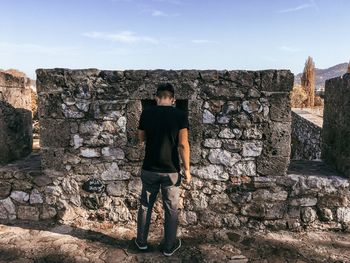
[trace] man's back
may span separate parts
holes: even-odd
[[[141,115],[139,126],[139,129],[145,131],[146,141],[146,147],[145,158],[143,164],[142,169],[149,171],[160,172],[180,172],[180,167],[178,149],[177,150],[179,137],[178,138],[179,129],[188,128],[188,121],[186,113],[172,106],[165,106],[153,106],[144,110]]]

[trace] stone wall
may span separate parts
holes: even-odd
[[[346,177],[350,177],[350,74],[346,74],[341,77],[330,79],[326,81],[325,92],[325,105],[324,114],[323,137],[323,150],[322,157],[326,162],[334,167]]]
[[[23,109],[17,109],[12,106],[8,103],[0,100],[0,165],[5,164],[17,160],[30,154],[32,150],[32,115],[30,111]]]
[[[242,196],[230,197],[231,188],[269,177],[274,178],[286,176],[290,155],[290,127],[291,121],[289,95],[293,82],[293,75],[288,71],[279,71],[273,70],[252,72],[244,71],[166,71],[162,70],[150,71],[101,71],[96,69],[82,70],[54,69],[51,70],[37,70],[37,87],[39,99],[39,111],[41,135],[42,165],[46,176],[53,179],[53,183],[41,190],[46,202],[57,207],[59,218],[68,221],[77,218],[104,219],[124,223],[135,221],[138,198],[141,186],[139,175],[143,152],[137,145],[137,126],[142,107],[150,103],[158,83],[169,82],[175,86],[178,106],[188,112],[190,123],[190,137],[192,172],[194,178],[191,191],[183,191],[181,204],[183,208],[181,216],[183,224],[213,224],[211,218],[215,217],[218,224],[235,225],[244,223],[256,214],[252,206],[240,203],[242,198],[252,198],[247,192]],[[154,218],[162,219],[161,204],[157,203]],[[282,211],[282,202],[278,204],[266,204],[273,210]],[[268,209],[263,208],[263,217],[272,218]]]
[[[12,107],[25,109],[30,111],[32,110],[31,101],[31,96],[30,79],[21,77],[17,77],[10,74],[4,72],[0,72],[0,101],[5,101],[14,106]]]
[[[298,111],[292,111],[292,140],[291,155],[291,159],[298,160],[321,160],[322,126],[303,117],[303,115],[298,114]]]
[[[143,152],[136,144],[137,124],[142,107],[149,105],[157,84],[161,82],[172,82],[177,90],[178,107],[188,111],[190,122],[190,138],[193,180],[190,186],[182,186],[180,224],[185,227],[196,226],[220,228],[248,227],[259,230],[267,228],[297,230],[310,227],[347,230],[350,223],[350,201],[349,180],[340,177],[321,162],[294,161],[286,172],[290,157],[290,121],[289,92],[293,82],[293,75],[287,71],[115,71],[51,69],[38,71],[39,111],[42,135],[42,170],[23,168],[26,164],[9,165],[0,169],[0,219],[23,219],[36,220],[57,218],[64,222],[77,224],[85,220],[100,221],[109,220],[117,224],[131,226],[135,224],[138,199],[141,188],[139,175]],[[161,203],[158,199],[154,209],[153,219],[156,223],[162,220]]]
[[[0,165],[19,159],[29,154],[32,148],[32,125],[31,102],[31,91],[29,86],[28,79],[16,77],[4,72],[0,72]]]

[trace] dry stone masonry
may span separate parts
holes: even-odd
[[[23,171],[25,180],[18,183],[17,172],[8,172],[12,166],[0,169],[0,177],[4,179],[0,204],[0,217],[9,220],[20,218],[35,220],[55,218],[67,223],[85,220],[101,221],[108,220],[120,225],[132,226],[135,222],[141,183],[139,177],[144,151],[137,143],[137,125],[142,109],[154,103],[153,95],[159,83],[170,82],[176,87],[177,106],[188,113],[190,125],[191,166],[193,177],[191,185],[182,187],[180,205],[181,209],[180,222],[183,227],[196,226],[220,228],[248,227],[259,230],[269,229],[300,229],[304,227],[317,227],[347,230],[350,222],[349,195],[349,180],[335,176],[335,171],[326,172],[328,168],[321,166],[321,162],[293,163],[287,173],[290,158],[291,124],[291,114],[289,94],[293,84],[293,75],[286,70],[246,71],[198,71],[194,70],[172,71],[157,70],[151,71],[103,71],[95,69],[80,70],[58,69],[39,69],[37,73],[37,83],[41,132],[41,169],[39,173]],[[163,214],[159,200],[154,207],[153,221],[161,222]]]
[[[188,113],[190,124],[190,135],[192,172],[195,177],[192,191],[183,191],[183,222],[187,224],[210,223],[206,218],[215,217],[215,225],[239,225],[240,221],[237,216],[241,212],[245,218],[250,216],[249,208],[239,208],[229,197],[228,192],[230,187],[248,183],[261,176],[285,176],[289,162],[290,152],[290,121],[289,93],[293,82],[293,75],[288,71],[260,71],[256,72],[240,71],[166,71],[162,70],[148,71],[101,71],[96,69],[82,70],[52,69],[54,70],[37,70],[37,83],[41,129],[42,165],[46,174],[54,179],[54,184],[44,190],[50,194],[48,203],[56,204],[61,216],[67,220],[76,217],[101,218],[124,223],[135,219],[138,197],[141,185],[139,176],[143,153],[137,144],[137,126],[142,107],[146,107],[152,100],[157,84],[164,82],[171,82],[176,87],[177,106]],[[89,183],[92,187],[90,193],[82,188],[88,189]],[[161,218],[161,213],[156,213],[154,217]],[[104,186],[103,192],[96,191]]]
[[[347,177],[350,178],[350,74],[346,74],[341,77],[330,79],[326,81],[325,92],[325,106],[324,113],[323,136],[323,148],[322,159],[334,167]]]
[[[303,110],[294,109],[292,112],[292,137],[291,158],[295,160],[321,160],[322,136],[322,124],[316,122],[304,117],[312,114],[304,114]]]
[[[27,78],[18,78],[6,73],[0,72],[0,165],[19,159],[30,154],[32,147],[32,124],[31,101],[31,92]]]
[[[25,109],[31,111],[31,96],[30,79],[22,77],[17,77],[5,72],[0,72],[0,101],[5,101],[14,106],[12,107]]]

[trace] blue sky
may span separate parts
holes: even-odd
[[[246,69],[254,70],[275,68],[280,69],[290,69],[294,74],[302,71],[307,56],[313,56],[317,68],[324,68],[350,60],[350,45],[349,22],[350,0],[297,0],[291,1],[269,0],[44,0],[0,0],[1,11],[0,22],[0,69],[15,68],[23,71],[31,77],[35,77],[35,69],[59,67],[77,68],[124,69]]]

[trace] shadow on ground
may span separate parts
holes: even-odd
[[[342,233],[322,232],[309,233],[305,232],[295,233],[288,232],[264,233],[250,233],[239,230],[188,229],[182,233],[183,247],[169,259],[164,257],[159,250],[158,243],[162,234],[156,234],[151,237],[149,250],[143,253],[139,253],[131,240],[134,234],[133,230],[117,232],[119,228],[99,231],[83,229],[66,225],[62,225],[52,222],[38,223],[17,221],[10,223],[1,223],[0,228],[0,262],[33,263],[50,262],[54,263],[87,262],[200,262],[229,262],[233,263],[254,262],[286,262],[290,263],[317,262],[350,262],[350,237]]]

